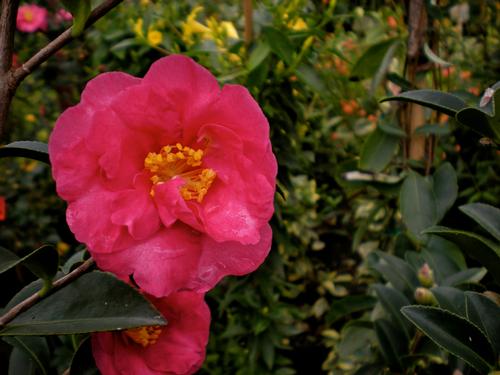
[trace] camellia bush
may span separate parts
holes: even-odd
[[[500,368],[500,1],[378,1],[314,0],[256,1],[64,0],[2,1],[0,11],[0,312],[0,374],[19,375],[278,374],[496,374]]]

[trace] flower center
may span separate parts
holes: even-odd
[[[159,153],[150,152],[145,159],[144,163],[145,169],[149,170],[152,174],[151,180],[154,185],[165,182],[173,178],[180,177],[184,179],[185,183],[180,190],[181,196],[186,200],[195,200],[200,203],[206,195],[216,176],[216,172],[212,169],[206,168],[200,168],[204,154],[202,149],[196,150],[178,143],[175,145],[168,145],[163,147]],[[154,197],[154,186],[149,193]]]
[[[141,327],[125,330],[124,334],[138,344],[145,348],[146,347],[152,345],[156,343],[162,331],[161,326],[147,326]]]
[[[33,12],[29,10],[25,10],[23,14],[23,17],[26,22],[31,22],[33,19]]]

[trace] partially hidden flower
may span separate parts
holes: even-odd
[[[185,375],[192,374],[200,368],[205,358],[205,348],[209,338],[210,311],[204,300],[204,295],[193,292],[182,291],[163,298],[156,298],[147,296],[167,321],[167,326],[156,326],[142,327],[121,331],[93,333],[91,337],[92,351],[97,366],[103,375],[159,375],[163,374],[174,375]]]
[[[202,292],[209,290],[225,275],[242,275],[253,271],[262,263],[270,250],[272,233],[268,222],[272,215],[277,167],[269,139],[269,125],[259,106],[243,86],[226,84],[221,90],[214,76],[204,68],[187,57],[174,55],[157,60],[142,79],[118,72],[101,74],[87,84],[79,104],[66,110],[59,118],[49,141],[49,152],[58,194],[68,202],[67,221],[76,238],[87,245],[99,267],[123,277],[133,274],[134,279],[143,290],[156,296],[165,296],[182,288]]]
[[[56,12],[55,17],[56,23],[60,23],[68,21],[72,21],[73,17],[71,13],[66,10],[61,8]]]
[[[4,221],[6,220],[7,212],[7,208],[6,201],[5,197],[1,196],[0,197],[0,221]]]
[[[19,7],[17,15],[16,24],[18,30],[29,33],[32,33],[38,30],[46,31],[48,26],[48,13],[47,9],[37,5],[33,4],[27,4]]]

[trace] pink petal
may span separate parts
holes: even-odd
[[[136,283],[144,290],[155,296],[164,296],[178,290],[183,289],[196,272],[201,250],[199,234],[183,224],[176,224],[169,228],[161,229],[148,239],[135,244],[131,244],[126,249],[108,254],[97,253],[93,254],[98,266],[105,271],[110,271],[122,277],[132,274]]]
[[[101,107],[106,108],[121,91],[127,88],[141,83],[141,79],[121,72],[106,72],[98,75],[88,82],[82,93],[81,99],[81,103],[97,108]]]
[[[262,263],[270,251],[272,239],[272,231],[270,226],[267,224],[260,229],[260,242],[254,245],[242,246],[238,241],[218,243],[208,236],[204,236],[202,244],[203,248],[199,262],[197,278],[190,283],[188,287],[201,293],[207,291],[214,287],[224,276],[231,275],[243,275],[255,271]]]

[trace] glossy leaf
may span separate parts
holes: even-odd
[[[65,7],[68,11],[72,13],[73,17],[72,36],[76,37],[80,35],[83,31],[87,20],[91,12],[91,0],[62,0]]]
[[[464,318],[447,311],[440,308],[419,306],[406,306],[401,309],[402,313],[426,335],[439,345],[457,357],[461,358],[481,373],[488,373],[496,359],[490,344],[484,334],[474,325]]]
[[[247,68],[249,72],[250,72],[257,68],[265,59],[269,54],[271,51],[271,49],[268,44],[262,41],[259,41],[255,48],[251,51],[247,64]]]
[[[81,342],[78,347],[71,360],[70,373],[72,375],[98,375],[101,373],[97,370],[91,348],[91,341],[90,336]]]
[[[482,203],[472,203],[460,206],[459,209],[474,220],[480,225],[497,240],[500,241],[500,209],[490,205]]]
[[[374,324],[376,335],[379,342],[379,347],[385,360],[392,370],[398,370],[402,369],[402,364],[400,358],[402,356],[408,351],[408,342],[401,330],[400,327],[396,326],[390,321],[383,319],[379,319],[374,322]]]
[[[465,304],[465,296],[464,292],[458,289],[452,287],[444,286],[439,286],[437,287],[433,287],[431,290],[438,302],[440,307],[443,309],[464,317],[465,317],[466,313]]]
[[[431,185],[426,179],[416,172],[410,171],[402,185],[400,193],[400,207],[403,221],[411,232],[418,237],[423,230],[437,223],[437,208],[436,199]]]
[[[26,311],[20,314],[0,331],[0,335],[40,335],[69,334],[116,330],[149,325],[165,325],[165,321],[158,312],[137,290],[108,273],[95,271],[84,275],[41,301]]]
[[[497,244],[482,236],[470,232],[459,230],[450,229],[445,227],[436,226],[426,230],[425,233],[438,235],[443,237],[458,244],[462,251],[471,257],[479,261],[491,274],[500,283],[500,246]]]
[[[395,153],[399,143],[399,138],[382,131],[377,128],[368,137],[362,147],[360,156],[359,165],[359,169],[375,172],[380,172],[388,165]]]
[[[452,66],[453,64],[441,58],[437,55],[431,49],[427,43],[425,43],[423,48],[424,52],[424,53],[429,60],[443,68],[447,68]]]
[[[293,54],[294,50],[292,45],[287,36],[287,35],[276,29],[271,27],[265,27],[263,30],[264,37],[265,37],[268,44],[273,52],[288,65],[291,65],[293,61]]]
[[[456,118],[460,123],[466,126],[480,135],[490,138],[495,139],[498,143],[499,137],[493,129],[493,120],[485,111],[478,108],[470,107],[465,108],[457,113]]]
[[[434,90],[429,90],[412,90],[404,92],[396,96],[384,98],[380,102],[391,101],[402,101],[414,103],[437,110],[453,117],[461,110],[467,107],[467,104],[461,99],[454,95]]]
[[[364,295],[352,295],[336,300],[331,304],[330,309],[326,316],[326,321],[331,324],[344,317],[348,315],[356,312],[365,310],[373,308],[376,302],[376,299],[372,297]]]
[[[451,275],[444,279],[441,283],[441,285],[446,286],[458,286],[462,284],[471,283],[477,283],[485,276],[487,272],[486,268],[470,268]]]
[[[406,134],[403,129],[402,129],[396,125],[383,121],[379,121],[377,124],[378,128],[383,132],[389,135],[392,135],[398,137],[406,138]]]
[[[427,135],[431,134],[439,136],[451,134],[451,129],[449,125],[447,124],[426,124],[417,128],[415,131],[416,134],[423,134]]]
[[[356,62],[353,67],[351,72],[351,76],[358,78],[363,79],[374,76],[380,67],[388,51],[394,44],[399,42],[399,39],[389,39],[378,43],[371,46]]]
[[[0,148],[0,157],[22,157],[37,160],[45,163],[50,164],[48,152],[48,144],[36,141],[16,141],[1,147]]]
[[[49,245],[45,245],[35,250],[26,256],[21,258],[6,249],[0,247],[0,273],[4,272],[13,267],[19,264],[23,264],[38,277],[47,280],[51,280],[57,272],[58,264],[58,254],[55,248]]]
[[[378,298],[382,305],[384,309],[391,317],[393,322],[397,322],[400,328],[405,334],[407,340],[411,340],[410,339],[413,333],[413,327],[403,315],[401,314],[400,309],[404,306],[410,305],[410,301],[406,298],[404,294],[393,288],[387,287],[376,283],[373,287],[377,294]]]
[[[433,175],[433,190],[435,194],[437,222],[441,221],[447,211],[453,206],[458,194],[458,182],[455,170],[449,162],[445,162],[438,168]]]
[[[21,375],[19,374],[28,375],[37,375],[37,367],[35,363],[31,357],[24,351],[18,347],[14,347],[12,351],[10,356],[9,361],[8,375]],[[40,373],[44,375],[43,371]]]
[[[326,91],[326,87],[322,78],[315,69],[311,66],[307,64],[301,64],[295,71],[299,79],[308,85],[314,90],[321,94],[322,94]]]
[[[481,294],[468,291],[465,292],[466,300],[466,308],[467,318],[482,330],[486,335],[490,341],[498,356],[500,353],[500,307],[490,299]]]
[[[13,337],[4,337],[3,340],[14,347],[14,351],[17,349],[25,355],[15,354],[16,357],[21,358],[28,362],[33,364],[33,368],[38,370],[40,374],[46,375],[49,373],[50,357],[49,349],[45,338],[36,336],[26,337],[15,336]],[[24,374],[24,372],[20,372],[19,368],[17,374]]]
[[[404,291],[407,296],[413,295],[415,288],[419,286],[419,282],[413,269],[403,260],[395,256],[379,251],[375,252],[381,260],[378,264],[374,265],[374,268],[380,272],[382,277],[388,281],[397,289],[401,291]]]

